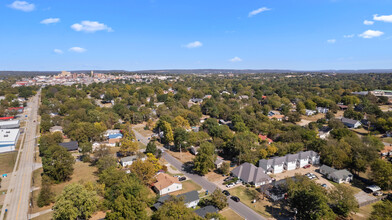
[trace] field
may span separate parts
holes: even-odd
[[[170,194],[173,195],[177,195],[181,194],[195,190],[198,191],[202,189],[200,186],[191,180],[187,180],[182,182],[182,188],[183,186],[182,190],[176,191]]]
[[[228,220],[242,220],[244,219],[231,209],[229,208],[227,208],[223,210],[219,213],[222,215]]]
[[[181,152],[165,151],[174,157],[179,160],[183,163],[190,162],[188,161],[193,161],[193,160],[195,156],[188,152],[183,152],[179,153]]]
[[[48,213],[44,214],[34,218],[31,219],[33,220],[51,220],[52,218],[52,213]]]
[[[239,197],[242,203],[243,203],[256,212],[260,214],[265,217],[270,218],[281,216],[283,219],[283,214],[280,208],[280,206],[276,205],[275,205],[267,200],[267,199],[263,200],[261,199],[254,203],[252,203],[252,199],[247,190],[255,191],[258,193],[254,188],[247,188],[243,186],[239,186],[231,189],[228,191],[233,195]]]
[[[373,209],[372,210],[373,205],[378,204],[376,203],[380,203],[379,202],[371,204],[361,207],[358,212],[352,215],[352,218],[355,220],[365,220],[369,219],[371,213]]]
[[[13,170],[16,160],[17,154],[19,152],[10,152],[8,153],[4,153],[0,154],[0,174],[11,173]]]

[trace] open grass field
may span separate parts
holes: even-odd
[[[245,219],[240,216],[230,208],[227,208],[225,209],[221,211],[220,210],[220,214],[224,216],[228,220],[241,220]]]
[[[373,209],[372,207],[376,204],[381,202],[382,201],[378,202],[361,207],[358,212],[352,215],[352,218],[355,220],[365,220],[369,219],[370,216]]]
[[[52,218],[52,213],[47,213],[45,214],[44,214],[32,219],[33,220],[51,220]]]
[[[188,161],[193,161],[193,160],[195,156],[188,152],[177,152],[169,151],[169,150],[165,152],[167,152],[174,157],[179,160],[183,163],[190,162]]]
[[[182,190],[176,191],[170,194],[173,195],[177,195],[181,194],[195,190],[198,191],[202,189],[200,186],[191,180],[187,180],[182,182],[182,188],[183,186]]]
[[[258,193],[254,188],[247,188],[243,186],[239,186],[231,189],[228,191],[233,195],[239,197],[242,203],[243,203],[256,212],[265,217],[270,218],[281,216],[285,213],[280,212],[280,207],[277,205],[275,205],[267,200],[267,199],[263,200],[261,199],[257,201],[254,203],[252,203],[252,198],[246,190],[255,191]]]
[[[16,161],[17,155],[18,152],[7,152],[9,153],[4,153],[0,154],[0,174],[3,174],[12,172],[13,169]]]

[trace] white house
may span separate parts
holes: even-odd
[[[317,112],[325,114],[330,110],[327,108],[321,107],[317,107],[317,110],[316,108]]]
[[[315,165],[320,164],[320,155],[317,153],[313,151],[308,151],[310,152],[309,163]]]
[[[298,158],[297,165],[299,168],[304,167],[304,166],[309,164],[310,152],[308,151],[304,152],[300,152],[298,153],[299,157]]]
[[[285,164],[284,166],[285,170],[295,170],[297,167],[297,163],[299,156],[298,154],[288,154],[287,156],[286,154],[286,159]]]
[[[349,172],[349,171],[345,169],[341,170],[337,170],[333,168],[326,165],[322,165],[320,168],[320,173],[324,175],[329,179],[335,182],[341,184],[339,183],[351,182],[353,179],[353,174]]]
[[[260,160],[259,163],[259,167],[263,168],[267,173],[274,173],[274,174],[283,172],[286,159],[286,157],[275,157],[267,160],[265,159]]]
[[[312,110],[310,110],[306,109],[305,112],[306,117],[307,116],[311,116],[317,113],[316,111]]]
[[[132,155],[134,156],[128,156],[120,159],[120,164],[124,167],[132,165],[133,162],[139,159],[137,155]],[[147,158],[144,157],[143,158],[139,158],[143,161]]]
[[[156,176],[156,181],[153,185],[153,189],[160,195],[162,195],[177,191],[182,189],[182,185],[178,178],[171,176],[165,173],[161,173]]]
[[[341,122],[345,125],[350,128],[354,128],[355,129],[359,127],[360,125],[361,127],[361,125],[360,121],[355,120],[346,118],[342,117],[344,118],[341,118]]]

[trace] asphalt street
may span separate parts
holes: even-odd
[[[18,220],[22,220],[28,219],[29,200],[31,185],[32,174],[34,163],[33,159],[36,142],[37,123],[38,115],[38,110],[40,91],[36,96],[32,97],[28,103],[28,107],[30,107],[30,112],[27,114],[28,116],[23,145],[20,150],[11,178],[10,185],[8,189],[0,217],[0,219]],[[5,217],[5,210],[8,210]]]

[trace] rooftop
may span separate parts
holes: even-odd
[[[157,175],[156,178],[157,181],[153,184],[158,190],[161,190],[168,187],[169,186],[176,183],[179,184],[181,184],[179,180],[175,177],[169,175],[165,173],[161,173]]]
[[[19,134],[19,129],[0,129],[0,143],[5,144],[3,143],[12,142],[16,142]]]

